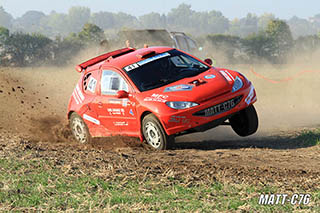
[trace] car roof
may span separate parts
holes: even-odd
[[[98,69],[102,66],[102,68],[105,67],[115,67],[121,69],[127,66],[132,64],[147,59],[143,57],[140,57],[144,55],[150,53],[154,51],[156,55],[157,54],[158,54],[172,50],[175,48],[159,46],[154,46],[156,47],[151,47],[143,48],[136,50],[130,52],[114,58],[113,57],[109,57],[109,58],[91,66],[87,68],[86,72]]]

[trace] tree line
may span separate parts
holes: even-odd
[[[26,66],[49,65],[65,65],[75,56],[81,51],[85,50],[89,47],[102,45],[106,42],[103,30],[96,25],[87,23],[79,33],[72,33],[66,37],[57,36],[54,40],[48,37],[39,33],[31,33],[15,32],[11,33],[7,28],[0,27],[0,66],[19,66],[21,67]]]
[[[279,20],[270,20],[267,25],[266,30],[251,34],[243,38],[239,36],[220,34],[210,34],[194,38],[198,43],[199,47],[203,47],[201,55],[204,56],[212,57],[219,62],[219,64],[225,63],[232,64],[268,63],[279,64],[287,63],[287,60],[293,56],[299,56],[304,57],[305,62],[312,59],[314,54],[320,53],[320,35],[312,35],[302,36],[297,39],[293,39],[290,29],[286,22]],[[86,51],[88,48],[95,49],[96,54],[108,51],[114,49],[124,47],[125,43],[116,38],[112,39],[108,39],[102,29],[96,25],[88,23],[87,22],[79,33],[71,33],[69,36],[63,37],[58,36],[54,39],[38,33],[29,33],[15,32],[11,33],[7,28],[0,27],[0,66],[27,66],[50,65],[64,65],[70,62],[71,59],[82,51]]]
[[[258,33],[264,30],[270,20],[278,19],[274,15],[266,13],[260,16],[258,16],[252,13],[248,13],[246,17],[229,20],[219,11],[214,10],[202,12],[192,10],[191,5],[185,4],[180,4],[177,8],[173,8],[168,14],[161,14],[153,12],[137,17],[123,12],[115,13],[104,11],[92,13],[90,9],[86,7],[71,7],[67,13],[59,13],[52,11],[49,15],[39,11],[28,11],[20,17],[14,18],[0,6],[0,25],[8,29],[13,32],[40,33],[51,38],[58,36],[67,36],[71,33],[77,33],[81,31],[84,24],[91,23],[96,25],[105,31],[110,32],[125,28],[135,29],[156,28],[162,28],[175,31],[184,31],[196,36],[207,34],[229,34],[235,36],[245,37],[253,33]],[[317,34],[320,30],[320,13],[308,19],[299,18],[295,16],[285,22],[289,25],[294,38],[301,36]]]
[[[245,37],[219,34],[205,36],[204,45],[211,49],[212,47],[213,57],[221,63],[238,64],[267,63],[278,64],[293,63],[289,60],[300,58],[300,62],[306,62],[311,61],[320,54],[320,34],[301,36],[295,40],[293,37],[290,28],[286,22],[281,20],[270,20],[267,25],[265,30],[260,32],[251,34]]]
[[[301,36],[295,38],[288,22],[274,18],[265,18],[261,23],[264,27],[251,33],[241,34],[226,33],[221,29],[217,28],[213,31],[209,30],[203,34],[197,33],[193,34],[189,32],[202,27],[194,22],[183,22],[189,17],[194,17],[198,19],[200,24],[202,19],[206,19],[207,25],[210,24],[223,26],[226,22],[221,20],[210,23],[216,19],[211,19],[206,16],[202,17],[201,14],[210,14],[214,17],[223,17],[221,13],[208,12],[208,13],[192,11],[189,5],[182,4],[177,8],[173,9],[167,16],[159,16],[154,13],[151,14],[158,17],[158,22],[147,15],[139,18],[143,21],[145,28],[149,28],[156,26],[160,28],[165,24],[170,23],[177,27],[173,30],[187,32],[203,49],[201,55],[206,55],[217,60],[219,64],[226,63],[230,64],[234,63],[271,63],[276,64],[287,63],[287,60],[293,56],[303,56],[305,61],[310,60],[320,49],[320,34],[314,34]],[[96,16],[95,23],[90,23],[90,10],[86,8],[70,8],[69,15],[64,17],[71,22],[60,23],[59,27],[69,26],[68,23],[74,23],[72,28],[73,32],[68,32],[61,30],[56,32],[64,32],[69,34],[63,36],[57,33],[54,37],[32,30],[32,27],[40,27],[43,25],[30,25],[27,33],[25,30],[17,31],[11,29],[9,25],[0,26],[0,66],[26,66],[49,65],[64,65],[70,62],[70,60],[80,52],[89,48],[95,48],[99,52],[103,52],[117,48],[124,47],[124,41],[120,41],[116,32],[122,29],[114,28],[112,34],[105,28],[114,27],[115,20],[110,17],[109,19],[99,19],[97,14],[91,15],[91,18]],[[117,22],[129,23],[132,17],[126,20],[120,18]],[[43,16],[34,17],[34,22],[41,21]],[[0,21],[5,20],[3,15],[0,11]],[[138,23],[132,22],[131,30]],[[247,22],[246,26],[249,32],[249,26]],[[179,28],[180,25],[184,25],[184,28]],[[81,12],[71,10],[80,10],[84,10]],[[10,20],[10,16],[8,16],[6,21]],[[70,13],[75,15],[69,17]]]

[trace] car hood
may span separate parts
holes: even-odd
[[[207,71],[196,76],[182,79],[159,88],[155,89],[145,92],[145,97],[155,97],[160,96],[167,101],[190,101],[200,103],[218,96],[222,95],[231,91],[234,81],[234,77],[230,75],[231,71],[224,70],[215,68],[212,68]]]

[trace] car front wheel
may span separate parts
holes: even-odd
[[[231,117],[229,120],[232,128],[238,135],[243,137],[248,136],[253,134],[257,131],[258,127],[258,117],[255,109],[253,105],[250,105],[250,106],[242,110],[238,113]]]
[[[161,124],[158,120],[153,114],[149,114],[143,118],[142,125],[142,129],[144,137],[148,144],[153,148],[159,150],[163,150],[170,149],[172,146],[174,142],[174,136],[168,136],[163,128]]]

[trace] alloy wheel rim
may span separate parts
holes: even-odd
[[[84,123],[81,119],[77,118],[76,117],[73,121],[72,128],[73,133],[76,139],[81,143],[85,143],[87,141],[87,137],[86,128]]]
[[[147,122],[145,126],[146,134],[146,138],[148,143],[153,147],[157,149],[158,148],[161,146],[161,137],[159,131],[157,127],[154,123],[150,122]]]

